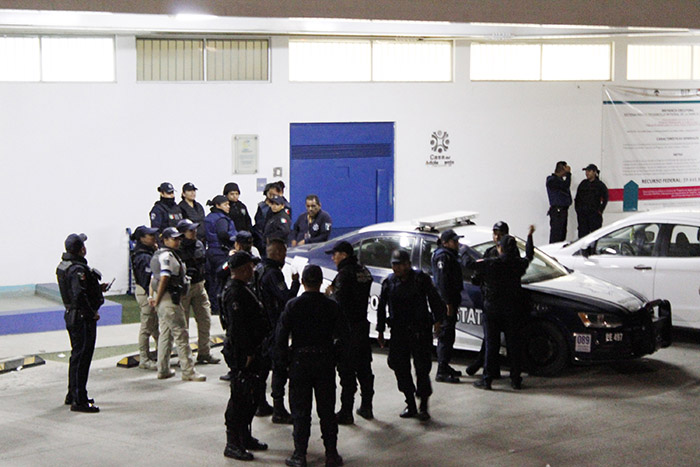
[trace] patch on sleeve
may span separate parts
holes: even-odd
[[[277,284],[277,286],[278,288],[283,291],[287,289],[286,284],[284,281],[282,281]]]
[[[442,269],[444,268],[444,264],[443,261],[438,261],[437,264],[438,269]]]
[[[329,230],[331,229],[331,225],[333,224],[330,223],[325,223],[325,230]]]
[[[157,216],[158,215],[154,212],[150,214],[152,215],[150,216],[151,220],[155,220]]]

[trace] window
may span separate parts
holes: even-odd
[[[140,38],[136,40],[137,54],[137,81],[267,81],[269,75],[268,71],[269,65],[268,53],[269,45],[267,40],[239,39],[154,39]]]
[[[424,238],[421,241],[421,246],[420,267],[422,271],[428,274],[432,275],[432,257],[433,253],[437,250],[438,246],[436,240],[431,240]]]
[[[642,256],[653,256],[655,243],[658,237],[659,227],[657,224],[638,224],[621,228],[598,239],[595,245],[594,254],[599,255]]]
[[[390,81],[425,82],[452,81],[452,41],[394,40],[347,39],[290,39],[289,44],[289,81],[318,82],[386,82]]]
[[[412,257],[412,252],[415,239],[411,236],[389,236],[385,237],[371,238],[363,240],[360,246],[359,257],[360,263],[368,267],[375,267],[387,269],[392,269],[391,260],[392,252],[396,249],[402,249],[408,252]]]
[[[0,36],[0,81],[89,82],[111,82],[115,80],[115,54],[113,37],[75,37],[53,36]]]
[[[671,239],[668,250],[668,256],[673,257],[700,257],[700,229],[696,226],[674,225],[672,231],[670,239]]]
[[[534,44],[494,44],[472,43],[470,50],[470,78],[474,81],[526,81],[611,80],[611,65],[612,47],[611,43],[597,44],[552,44],[548,43]]]
[[[695,47],[688,45],[627,45],[627,80],[640,80],[644,79],[663,80],[681,79],[683,80],[700,78],[700,74],[693,75],[693,59]]]

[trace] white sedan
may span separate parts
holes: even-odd
[[[700,208],[674,208],[638,213],[599,229],[572,243],[558,243],[545,246],[541,249],[567,267],[635,290],[650,299],[663,298],[670,300],[673,311],[673,322],[675,326],[700,329]]]

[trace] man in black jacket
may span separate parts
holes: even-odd
[[[65,316],[66,328],[69,334],[71,345],[71,354],[69,362],[69,383],[65,403],[71,405],[71,411],[90,413],[96,413],[100,410],[88,396],[86,387],[96,339],[96,323],[100,317],[98,311],[104,300],[102,293],[108,289],[108,285],[99,283],[101,276],[99,272],[89,267],[86,258],[87,251],[84,243],[87,239],[86,234],[70,234],[65,241],[65,252],[56,271],[60,293],[66,309]]]
[[[377,323],[378,341],[383,348],[385,343],[384,333],[387,322],[391,329],[391,345],[389,350],[388,363],[396,376],[399,391],[405,395],[407,405],[399,417],[404,418],[418,417],[422,422],[429,419],[428,400],[432,392],[430,380],[432,341],[432,328],[439,335],[441,322],[445,314],[445,306],[428,275],[411,267],[410,254],[405,250],[397,249],[392,254],[391,260],[393,272],[383,282],[377,312]],[[414,384],[411,372],[411,356],[416,374],[416,383]],[[420,398],[420,413],[416,406],[415,395]]]
[[[139,368],[149,370],[157,370],[157,363],[150,358],[150,346],[149,341],[152,336],[157,348],[159,335],[159,324],[157,314],[152,302],[149,298],[149,288],[151,280],[151,270],[150,263],[157,248],[157,241],[155,235],[159,230],[155,228],[149,228],[143,225],[136,228],[132,235],[131,240],[137,242],[131,254],[131,261],[135,282],[135,297],[140,308],[140,319],[141,323],[138,340],[139,346]]]
[[[332,254],[332,259],[338,268],[338,273],[331,284],[326,290],[326,294],[337,301],[349,325],[350,331],[345,352],[338,361],[338,369],[341,387],[341,409],[336,415],[339,424],[347,425],[354,423],[353,412],[354,400],[358,381],[361,389],[361,404],[356,413],[366,419],[373,419],[373,412],[374,376],[371,369],[372,355],[369,333],[370,324],[367,318],[368,302],[373,279],[368,269],[359,263],[351,244],[346,241],[339,241],[326,254]]]
[[[578,187],[575,199],[575,209],[577,214],[579,239],[602,226],[603,219],[602,215],[607,205],[609,197],[607,187],[599,178],[600,172],[595,164],[590,164],[582,170],[584,170],[587,178],[581,182]]]
[[[459,241],[462,236],[457,235],[452,228],[441,233],[438,249],[433,253],[431,264],[435,286],[446,305],[446,314],[441,326],[437,347],[438,365],[436,381],[441,382],[458,383],[461,372],[454,369],[449,365],[452,356],[455,339],[457,315],[462,299],[463,282],[461,266],[458,259]]]
[[[347,324],[337,303],[326,297],[320,292],[323,276],[320,267],[315,265],[309,265],[304,268],[302,279],[305,291],[302,295],[289,301],[280,317],[276,332],[277,351],[276,355],[277,365],[284,365],[290,362],[290,401],[294,425],[293,435],[294,441],[294,454],[286,460],[286,465],[296,467],[305,467],[311,420],[312,393],[315,397],[326,455],[326,466],[343,466],[343,461],[337,451],[337,440],[338,426],[334,412],[335,400],[335,370],[334,339],[342,347],[343,339],[347,337]],[[291,355],[288,342],[291,335]]]
[[[246,461],[251,460],[255,457],[249,450],[265,450],[269,447],[251,435],[251,426],[258,402],[258,390],[262,361],[263,342],[270,331],[261,303],[247,285],[253,278],[253,267],[256,259],[246,252],[238,251],[228,261],[232,279],[230,286],[224,290],[222,313],[226,313],[227,326],[223,352],[227,363],[232,373],[230,398],[225,414],[227,433],[227,442],[223,456]]]

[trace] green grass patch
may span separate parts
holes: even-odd
[[[122,305],[122,324],[139,323],[140,321],[140,308],[134,296],[126,294],[121,295],[111,295],[106,297],[107,299]]]

